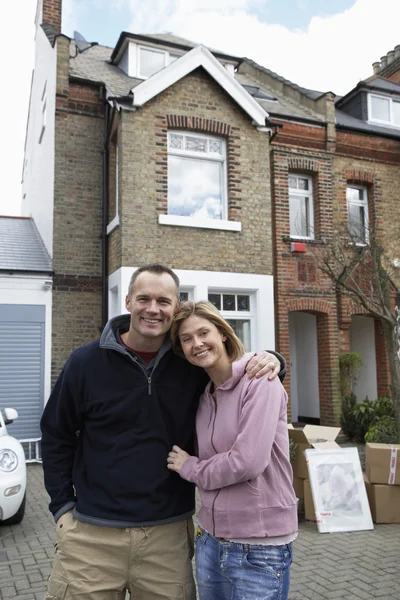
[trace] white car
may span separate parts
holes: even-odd
[[[19,416],[15,409],[10,408],[0,409],[0,523],[3,525],[12,525],[20,523],[24,517],[26,496],[26,464],[24,451],[20,442],[8,434],[6,426],[10,424]]]

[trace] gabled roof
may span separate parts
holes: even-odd
[[[133,106],[137,107],[141,106],[199,67],[203,67],[208,73],[232,98],[249,116],[258,126],[265,126],[269,114],[222,65],[205,46],[197,46],[166,67],[139,84],[133,90]]]
[[[122,32],[111,55],[111,61],[114,65],[118,62],[120,53],[125,47],[126,43],[130,40],[137,42],[146,42],[173,48],[177,50],[182,50],[187,51],[199,45],[198,43],[170,34],[136,34],[128,32]],[[228,61],[239,62],[243,59],[239,57],[233,56],[217,50],[209,48],[215,55]]]
[[[19,271],[23,272],[48,273],[52,273],[52,263],[47,251],[34,222],[33,219],[25,217],[12,217],[0,216],[0,270],[5,271]]]

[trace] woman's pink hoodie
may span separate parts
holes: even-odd
[[[210,533],[218,537],[233,538],[268,537],[286,535],[297,531],[297,511],[296,498],[292,484],[292,471],[289,458],[289,442],[287,426],[287,395],[278,378],[270,382],[267,377],[249,379],[245,371],[247,363],[253,354],[247,354],[237,362],[233,363],[233,376],[216,390],[216,403],[210,393],[211,382],[201,397],[196,419],[196,428],[200,457],[190,457],[184,464],[180,473],[183,478],[196,484],[199,488],[202,506],[199,515],[199,522]]]

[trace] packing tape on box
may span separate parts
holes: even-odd
[[[398,449],[396,447],[390,446],[391,451],[390,456],[390,467],[388,483],[390,485],[394,485],[395,481],[396,474],[397,460],[397,453]]]

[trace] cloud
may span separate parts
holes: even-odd
[[[261,3],[241,0],[172,0],[166,3],[162,0],[149,0],[145,3],[134,0],[128,0],[132,16],[130,30],[136,33],[163,32],[167,31],[238,56],[246,56],[300,85],[322,91],[333,91],[338,94],[344,94],[357,84],[359,80],[372,75],[372,64],[400,42],[398,26],[400,15],[400,2],[396,0],[379,0],[379,11],[375,0],[357,0],[351,8],[334,15],[313,17],[306,28],[293,31],[283,26],[269,23],[261,18]],[[249,12],[258,4],[257,14]]]

